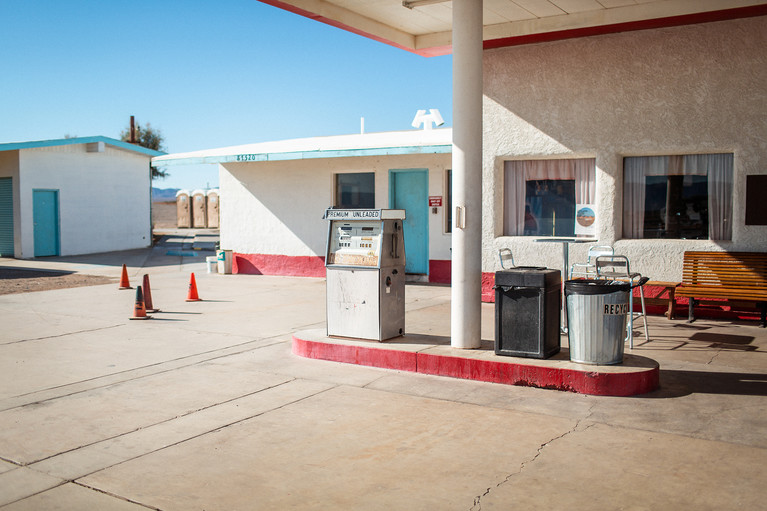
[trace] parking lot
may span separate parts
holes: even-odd
[[[659,361],[660,389],[631,398],[589,396],[560,391],[486,383],[300,358],[290,351],[293,332],[324,327],[325,318],[325,279],[206,273],[205,248],[196,256],[167,255],[175,249],[193,248],[194,240],[182,235],[169,235],[153,248],[125,253],[31,261],[0,260],[2,267],[60,270],[117,278],[126,263],[133,287],[148,273],[154,305],[160,309],[149,321],[131,321],[136,292],[118,289],[116,283],[2,295],[0,301],[0,506],[4,509],[228,510],[241,509],[422,509],[427,510],[550,509],[760,509],[767,498],[763,470],[767,462],[767,332],[755,322],[650,318],[651,343],[638,338],[633,353]],[[444,286],[407,284],[406,332],[449,338],[450,288]],[[493,304],[483,304],[483,340],[493,340]],[[195,272],[201,302],[185,302],[191,272]]]

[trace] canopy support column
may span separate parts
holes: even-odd
[[[482,0],[453,0],[453,150],[452,157],[453,201],[454,207],[452,237],[451,312],[451,346],[457,348],[479,348],[481,341],[481,264],[482,170],[482,68],[483,46]]]

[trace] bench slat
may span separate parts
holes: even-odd
[[[676,296],[687,297],[727,298],[756,301],[767,301],[767,291],[756,293],[750,293],[737,290],[729,290],[720,288],[714,289],[709,289],[697,287],[688,288],[683,286],[676,289]]]

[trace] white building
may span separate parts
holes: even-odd
[[[150,159],[163,153],[106,137],[92,137],[0,144],[0,256],[21,258],[76,255],[147,247],[151,245],[151,182]]]
[[[406,208],[405,230],[407,271],[413,279],[448,282],[450,273],[450,228],[447,187],[452,148],[450,128],[309,138],[262,143],[156,157],[152,162],[159,166],[210,163],[219,163],[219,181],[221,197],[220,218],[221,248],[233,251],[234,272],[285,275],[325,276],[324,257],[328,226],[322,215],[328,207]]]

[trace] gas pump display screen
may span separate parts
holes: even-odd
[[[381,221],[367,222],[357,222],[331,221],[331,225],[327,264],[333,265],[354,266],[379,267],[382,226]]]

